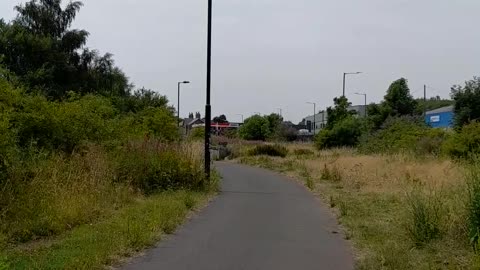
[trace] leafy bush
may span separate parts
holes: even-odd
[[[288,153],[288,149],[286,147],[279,145],[259,145],[250,150],[249,150],[248,154],[254,156],[262,155],[273,156],[282,157],[286,157]]]
[[[203,128],[195,128],[190,132],[189,136],[189,139],[192,140],[204,140],[205,136],[205,129]]]
[[[316,147],[319,149],[324,149],[338,147],[352,147],[357,145],[361,136],[364,132],[364,125],[362,120],[354,117],[348,117],[335,124],[332,129],[324,129],[317,135],[315,139]]]
[[[480,122],[474,122],[465,126],[459,131],[453,134],[448,139],[443,146],[443,151],[448,155],[455,158],[468,158],[473,155],[480,154]]]
[[[395,118],[389,118],[381,128],[372,134],[365,134],[360,140],[359,148],[362,153],[386,153],[409,152],[419,155],[438,155],[442,154],[442,146],[449,137],[451,132],[440,129],[436,129],[426,126],[420,119],[413,117],[399,117]]]
[[[431,128],[427,128],[424,132],[421,137],[418,138],[415,149],[415,153],[419,155],[429,154],[433,155],[438,156],[442,154],[442,148],[443,144],[447,141],[451,134],[451,132],[440,129]]]
[[[409,214],[407,228],[410,237],[415,244],[419,246],[424,244],[431,240],[437,238],[440,234],[441,210],[442,205],[441,201],[434,195],[426,195],[418,191],[413,191],[408,196],[407,201],[409,209]]]
[[[173,141],[179,138],[179,133],[177,127],[177,123],[173,114],[168,108],[161,108],[163,107],[156,108],[150,107],[139,113],[140,118],[142,122],[144,129],[147,133],[153,137],[162,140],[169,141]]]
[[[480,112],[479,108],[480,104],[480,77],[474,77],[472,80],[466,81],[464,86],[459,86],[459,85],[452,87],[452,92],[451,94],[454,100],[455,125],[457,129],[459,129],[473,121],[477,121],[480,120]]]
[[[264,141],[271,135],[270,133],[269,122],[266,118],[259,115],[255,115],[245,120],[245,123],[240,127],[239,131],[239,135],[242,139],[249,140],[260,140]]]
[[[296,149],[293,151],[294,155],[299,156],[301,156],[314,155],[314,151],[310,150],[311,149],[307,149],[301,148],[303,149]]]

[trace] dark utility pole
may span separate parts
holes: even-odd
[[[187,81],[182,81],[184,82],[178,82],[178,105],[177,110],[178,122],[178,126],[180,126],[180,85],[183,84],[188,84],[191,82]]]
[[[206,96],[205,119],[205,148],[204,152],[205,156],[204,158],[205,162],[205,174],[208,181],[210,180],[210,169],[211,157],[210,153],[211,121],[211,106],[210,102],[211,82],[211,59],[212,37],[212,0],[208,0],[207,40],[207,68],[206,91]]]

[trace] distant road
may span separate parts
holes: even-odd
[[[122,269],[129,270],[276,270],[290,269],[297,270],[334,270],[353,269],[353,259],[348,245],[341,234],[337,234],[336,222],[329,212],[305,189],[292,181],[275,173],[260,169],[226,163],[218,163],[217,166],[223,177],[222,192],[208,207],[179,230],[176,234],[153,249],[147,252],[145,256],[135,259]]]

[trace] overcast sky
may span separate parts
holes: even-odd
[[[333,98],[342,94],[342,72],[363,71],[362,75],[349,76],[347,82],[347,96],[355,104],[363,104],[363,97],[354,95],[355,92],[367,92],[369,102],[380,101],[391,82],[401,77],[407,78],[414,97],[423,96],[423,84],[429,85],[429,96],[448,97],[452,84],[459,84],[480,74],[479,0],[246,0],[214,0],[214,22],[212,90],[212,105],[215,116],[224,112],[231,121],[239,121],[242,113],[246,117],[256,112],[266,114],[282,108],[286,119],[297,122],[314,110],[306,101],[318,103],[318,110],[330,105]],[[73,26],[90,32],[89,47],[114,54],[114,58],[136,86],[154,89],[168,97],[173,105],[177,101],[176,81],[189,80],[193,83],[182,87],[181,110],[183,116],[192,111],[204,111],[206,58],[206,0],[84,0],[84,5]],[[14,0],[0,0],[0,17],[10,20],[14,15],[13,6],[24,1]]]

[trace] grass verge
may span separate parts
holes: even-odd
[[[187,191],[171,191],[138,199],[126,207],[119,210],[109,218],[103,220],[97,223],[79,226],[68,232],[53,239],[39,241],[37,242],[9,248],[0,253],[0,269],[104,269],[104,265],[110,265],[117,262],[124,257],[129,256],[150,246],[159,240],[166,234],[172,233],[186,218],[190,210],[205,205],[211,193]]]

